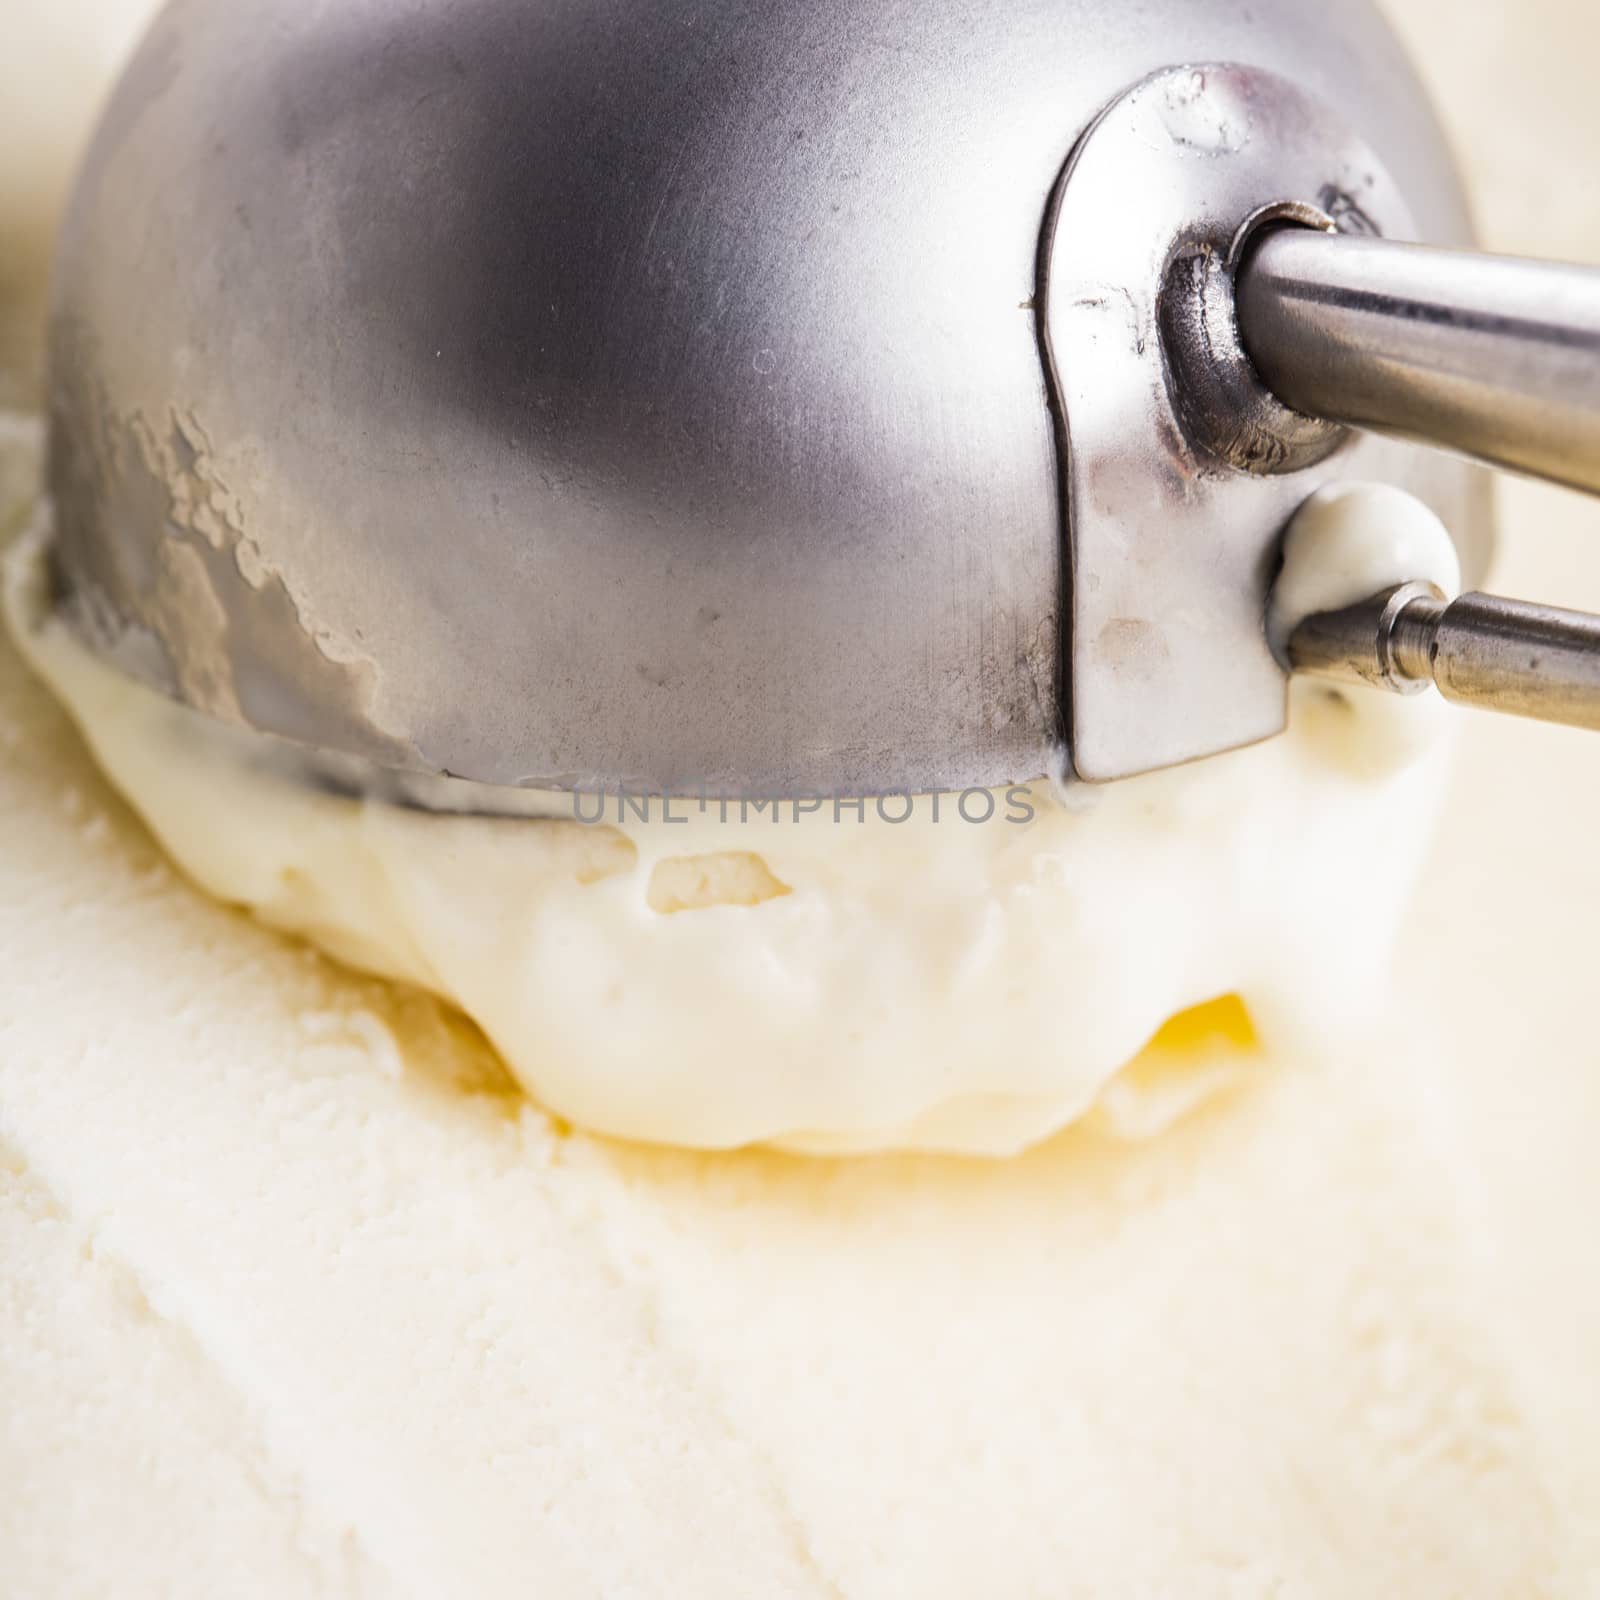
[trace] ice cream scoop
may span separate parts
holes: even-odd
[[[126,70],[93,143],[65,226],[54,299],[51,433],[58,603],[81,637],[118,666],[203,712],[297,746],[344,784],[469,782],[472,806],[506,810],[505,791],[629,782],[661,793],[860,794],[991,786],[1062,768],[1108,780],[1226,750],[1282,730],[1286,674],[1263,625],[1284,527],[1315,491],[1351,479],[1403,488],[1445,520],[1473,577],[1489,547],[1482,474],[1423,439],[1594,488],[1600,456],[1600,276],[1580,269],[1497,266],[1463,254],[1470,230],[1446,146],[1396,45],[1369,6],[1024,0],[998,14],[951,0],[827,0],[801,7],[488,0],[173,1]]]

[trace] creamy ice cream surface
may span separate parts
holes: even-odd
[[[1144,890],[1154,903],[1184,861],[1186,900],[1146,1016],[1052,1087],[1022,1068],[1007,1088],[1053,1088],[988,1145],[1018,1144],[1091,1104],[1092,1116],[1014,1159],[672,1152],[585,1136],[516,1089],[499,1052],[420,982],[463,1000],[525,1077],[567,1068],[548,1036],[521,1061],[511,1025],[463,987],[484,951],[442,977],[436,939],[465,883],[408,854],[409,828],[457,829],[460,856],[501,858],[497,824],[285,812],[256,864],[226,854],[241,817],[178,804],[151,775],[186,770],[160,719],[30,633],[28,646],[187,869],[273,914],[254,871],[301,870],[323,844],[403,879],[409,912],[342,932],[411,983],[364,977],[195,890],[100,774],[70,716],[0,637],[0,1592],[9,1596],[598,1595],[1589,1596],[1600,1586],[1600,1294],[1595,1278],[1600,1059],[1590,991],[1600,858],[1591,847],[1600,740],[1451,712],[1463,749],[1431,854],[1424,847],[1438,746],[1333,738],[1346,713],[1324,696],[1302,707],[1303,734],[1238,758],[1272,775],[1258,854],[1228,845],[1253,786],[1221,775],[1117,821],[1168,843]],[[1497,246],[1600,255],[1600,217],[1579,228],[1566,179],[1533,158],[1591,126],[1578,9],[1549,0],[1463,28],[1434,0],[1409,3],[1489,199]],[[596,878],[611,935],[690,986],[705,919],[795,909],[827,866],[798,829],[751,853],[790,894],[705,908],[764,879],[658,865],[698,853],[644,836],[584,832],[581,850],[617,850],[627,870]],[[1600,525],[1575,497],[1508,484],[1500,589],[1600,608]],[[1373,954],[1295,944],[1304,897],[1403,880],[1422,872],[1393,953],[1384,1009],[1333,1052],[1297,1036],[1371,991]],[[783,1105],[736,1082],[742,1125],[710,1136],[801,1135],[811,1081],[734,1001],[721,1078],[785,1067]],[[17,418],[0,425],[0,523],[31,522],[38,429]],[[1260,1039],[1224,1004],[1121,1076],[1116,1069],[1171,1009],[1244,992]],[[870,1114],[823,1131],[915,1137],[916,1087],[890,1073]],[[1002,881],[1004,850],[976,829],[954,871]],[[1519,98],[1516,162],[1475,108]],[[1305,866],[1286,840],[1296,806],[1331,849]],[[201,768],[214,808],[273,804]],[[880,913],[863,846],[842,886]],[[316,933],[307,901],[287,898],[277,920]],[[586,1092],[579,1062],[544,1097]],[[942,973],[983,971],[969,948]],[[13,546],[21,601],[33,569]],[[1062,832],[1106,820],[1063,812]]]
[[[31,394],[41,370],[40,339],[51,242],[73,171],[106,84],[155,8],[154,0],[23,0],[6,8],[3,46],[0,50],[0,404],[12,405]]]
[[[47,506],[8,564],[7,609],[16,640],[83,729],[102,766],[197,883],[366,970],[411,981],[461,1005],[541,1104],[590,1131],[709,1148],[773,1141],[818,1152],[910,1147],[1007,1154],[1094,1110],[1117,1127],[1155,1133],[1189,1105],[1258,1065],[1227,1027],[1302,1058],[1350,1047],[1381,995],[1387,958],[1445,778],[1444,708],[1297,684],[1288,735],[1179,772],[1059,797],[1047,781],[991,796],[896,797],[883,804],[629,806],[620,798],[547,796],[547,818],[448,816],[322,792],[277,775],[209,723],[96,661],[49,612],[44,570]],[[1455,581],[1449,535],[1424,511],[1420,551],[1405,496],[1373,489],[1343,496],[1320,520],[1308,554],[1292,551],[1284,588],[1352,581],[1361,595],[1415,572]]]

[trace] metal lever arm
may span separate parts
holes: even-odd
[[[1483,461],[1600,494],[1600,269],[1438,249],[1296,227],[1276,227],[1262,232],[1238,270],[1236,300],[1240,340],[1263,381],[1286,405],[1303,414],[1444,446]]]
[[[1449,604],[1433,585],[1414,582],[1390,588],[1352,607],[1307,618],[1290,638],[1289,655],[1295,670],[1410,693],[1435,683],[1444,697],[1461,704],[1600,731],[1600,617],[1472,592]]]

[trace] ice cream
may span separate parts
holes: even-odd
[[[667,1595],[1589,1595],[1600,1581],[1600,1306],[1592,1231],[1600,1076],[1589,992],[1599,862],[1590,846],[1600,747],[1582,735],[1464,716],[1464,763],[1392,968],[1393,1001],[1368,1045],[1331,1063],[1265,1046],[1235,1092],[1144,1142],[1083,1125],[1010,1162],[655,1152],[578,1135],[518,1094],[474,1030],[414,988],[361,978],[195,892],[101,779],[63,711],[0,641],[0,1573],[14,1595]],[[1517,136],[1567,149],[1589,112],[1572,8],[1524,9],[1507,39],[1418,1],[1464,108],[1529,87]],[[1501,589],[1600,607],[1595,513],[1572,498],[1511,485]],[[1510,244],[1536,250],[1574,222],[1565,179],[1519,162]],[[1500,117],[1462,126],[1492,156]]]
[[[591,1131],[705,1148],[767,1142],[827,1151],[914,1147],[1008,1154],[1093,1109],[1147,1133],[1249,1067],[1239,1052],[1161,1050],[1166,1069],[1120,1073],[1172,1017],[1224,1000],[1244,1009],[1268,1046],[1303,1055],[1349,1043],[1381,994],[1383,970],[1444,777],[1441,706],[1297,686],[1289,735],[1195,768],[1060,797],[1047,780],[1003,794],[859,804],[607,806],[605,794],[545,797],[546,820],[442,816],[312,790],[263,770],[249,744],[96,661],[49,611],[42,577],[48,510],[10,563],[8,613],[22,650],[66,703],[106,771],[201,885],[368,971],[408,980],[459,1004],[495,1042],[518,1079],[549,1109]],[[1344,490],[1292,546],[1282,590],[1302,610],[1420,574],[1454,587],[1456,559],[1444,527],[1402,493]]]
[[[11,6],[4,20],[4,48],[0,52],[0,292],[0,404],[15,404],[30,394],[39,376],[43,311],[52,239],[69,181],[105,87],[155,8],[154,0],[57,0],[50,5]]]
[[[472,1032],[415,991],[357,978],[192,891],[99,780],[64,715],[9,657],[0,684],[10,755],[0,772],[0,952],[13,1005],[0,1032],[7,1287],[0,1299],[0,1546],[21,1593],[619,1594],[1058,1593],[1066,1573],[1084,1594],[1576,1593],[1597,1486],[1588,1356],[1600,1316],[1581,1275],[1594,1073],[1564,1030],[1520,1023],[1516,1084],[1494,1018],[1463,1014],[1442,1051],[1413,970],[1401,980],[1424,1008],[1375,1050],[1326,1070],[1269,1058],[1241,1091],[1150,1141],[1126,1144],[1085,1128],[1010,1162],[654,1153],[574,1135],[515,1093]],[[1457,965],[1495,961],[1511,994],[1529,977],[1455,915],[1459,899],[1437,908]]]

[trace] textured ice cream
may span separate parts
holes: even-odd
[[[1446,953],[1463,992],[1443,993],[1432,966],[1400,969],[1409,1000],[1377,1050],[1325,1069],[1266,1056],[1246,1088],[1149,1142],[1123,1143],[1083,1128],[1011,1162],[653,1153],[571,1134],[512,1091],[484,1043],[418,991],[357,978],[189,889],[99,779],[64,715],[8,653],[0,667],[0,953],[8,1001],[0,1029],[0,1398],[0,1549],[17,1594],[379,1594],[1060,1594],[1149,1595],[1582,1594],[1600,1485],[1592,1356],[1600,1315],[1590,1280],[1595,1057],[1572,1023],[1525,1015],[1521,995],[1554,1012],[1565,987],[1499,930],[1548,906],[1549,855],[1522,833],[1489,878],[1436,872],[1420,941]],[[1584,811],[1548,811],[1597,775],[1588,745],[1526,745],[1543,829],[1572,840]],[[1576,906],[1600,889],[1592,861],[1563,874]],[[1507,748],[1489,736],[1474,749],[1478,788]]]
[[[1400,945],[1378,1043],[1329,1065],[1272,1047],[1255,1054],[1246,1085],[1150,1142],[1118,1142],[1084,1125],[1011,1162],[652,1152],[573,1134],[516,1093],[481,1038],[418,990],[357,977],[190,889],[97,774],[65,715],[0,638],[0,1587],[10,1596],[615,1595],[1591,1596],[1600,1585],[1600,1303],[1593,1236],[1600,1067],[1590,992],[1600,861],[1591,845],[1600,744],[1579,734],[1463,716],[1465,761]],[[1514,248],[1600,254],[1600,222],[1537,156],[1561,147],[1581,172],[1600,154],[1579,10],[1554,0],[1474,18],[1414,0],[1465,110],[1460,129]],[[1600,608],[1600,530],[1591,506],[1519,483],[1508,487],[1502,589]]]
[[[39,376],[42,320],[51,242],[68,183],[105,85],[155,7],[155,0],[53,0],[47,5],[27,1],[6,7],[0,51],[0,404],[14,403],[31,392]]]

